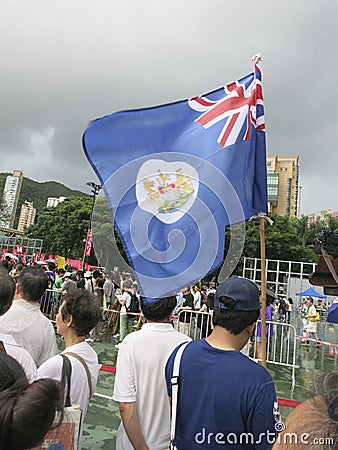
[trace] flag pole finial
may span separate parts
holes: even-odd
[[[258,53],[256,54],[252,57],[252,61],[254,64],[258,64],[261,60],[262,61],[261,55],[262,54]]]

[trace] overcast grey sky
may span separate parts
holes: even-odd
[[[123,109],[131,109],[174,101],[211,91],[252,71],[251,56],[261,51],[266,118],[268,154],[300,155],[301,212],[305,214],[326,209],[338,210],[337,188],[338,96],[337,82],[338,74],[338,2],[334,0],[285,0],[279,3],[272,0],[257,1],[199,0],[1,0],[0,24],[1,81],[0,90],[0,172],[22,169],[27,177],[37,181],[56,180],[70,187],[87,192],[86,181],[98,181],[83,153],[81,142],[82,134],[90,120]]]

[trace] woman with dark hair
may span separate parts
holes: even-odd
[[[25,373],[21,365],[13,358],[2,351],[0,354],[0,393],[9,388],[19,380],[24,380],[28,383]]]
[[[40,444],[43,440],[48,431],[52,428],[56,413],[60,412],[58,424],[62,422],[63,414],[62,395],[59,382],[49,379],[38,380],[29,384],[23,369],[15,359],[1,351],[0,356],[0,448],[8,450],[24,450],[33,448]]]
[[[94,279],[94,296],[96,300],[101,308],[102,313],[100,317],[100,321],[90,333],[90,341],[88,342],[95,341],[99,341],[100,339],[100,335],[105,333],[104,332],[105,319],[104,308],[104,299],[103,290],[104,280],[102,277],[98,277]]]
[[[5,259],[6,260],[1,260],[0,263],[0,268],[3,269],[7,270],[8,273],[9,271],[9,264],[7,260]]]
[[[207,296],[203,300],[202,306],[199,310],[199,312],[207,314],[199,315],[197,317],[197,328],[201,330],[200,333],[200,338],[204,338],[210,335],[212,331],[212,323],[211,316],[210,312],[214,309],[214,292],[209,292]]]

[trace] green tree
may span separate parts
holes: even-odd
[[[37,223],[27,229],[25,234],[27,237],[43,239],[44,243],[43,251],[47,253],[62,256],[66,258],[82,259],[84,250],[86,236],[89,225],[89,221],[92,203],[92,198],[88,197],[72,197],[66,199],[56,207],[49,207],[44,209],[39,216]]]
[[[44,243],[43,251],[49,254],[59,255],[76,259],[82,259],[92,206],[93,197],[74,197],[66,199],[55,208],[45,208],[40,214],[37,224],[27,229],[25,236],[43,239]],[[266,258],[276,260],[313,262],[317,261],[317,256],[313,250],[314,240],[317,232],[322,228],[333,229],[338,228],[336,220],[329,217],[326,222],[317,222],[308,228],[305,216],[300,219],[280,216],[271,216],[273,225],[265,224],[265,236]],[[114,228],[107,203],[104,197],[97,197],[92,216],[93,242],[94,251],[100,264],[110,270],[117,266],[123,270],[128,270],[127,259],[120,240]],[[260,258],[260,239],[259,220],[255,219],[246,223],[245,241],[242,255],[234,255],[231,262],[242,256],[234,272],[241,273],[241,263],[243,257]],[[96,257],[92,256],[86,260],[93,265],[97,265]],[[226,249],[229,242],[229,230],[226,231]],[[241,239],[241,233],[234,233],[233,239]],[[208,277],[213,278],[220,270]]]
[[[300,233],[300,229],[304,226],[304,219],[290,218],[283,216],[271,216],[273,223],[272,225],[266,224],[265,229],[265,240],[266,258],[276,260],[313,262],[316,261],[316,256],[311,247],[307,245],[308,236],[304,237],[304,233]],[[246,238],[244,247],[243,256],[260,258],[260,237],[259,220],[256,219],[251,221],[247,222],[246,234]]]
[[[290,219],[292,225],[301,239],[301,241],[304,246],[313,245],[314,237],[313,231],[309,225],[307,216],[303,216],[299,219],[295,217],[294,217]]]
[[[322,220],[320,221],[322,225],[322,229],[324,229],[328,231],[334,231],[338,230],[338,223],[337,219],[332,216],[331,217],[330,211],[326,210],[324,211],[322,211]]]
[[[111,271],[116,265],[122,271],[124,270],[129,271],[129,266],[127,262],[127,258],[120,239],[114,227],[108,204],[104,196],[100,196],[96,199],[92,217],[93,243],[94,250],[99,264],[104,267],[107,271]]]
[[[11,212],[9,207],[5,198],[5,196],[3,196],[0,202],[0,224],[9,222],[11,217]]]

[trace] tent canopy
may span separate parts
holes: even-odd
[[[302,296],[313,297],[322,298],[326,298],[328,297],[317,292],[311,287],[306,290],[306,291],[298,293],[296,293],[296,296]]]
[[[338,302],[333,302],[328,311],[327,318],[327,322],[334,323],[338,324]]]

